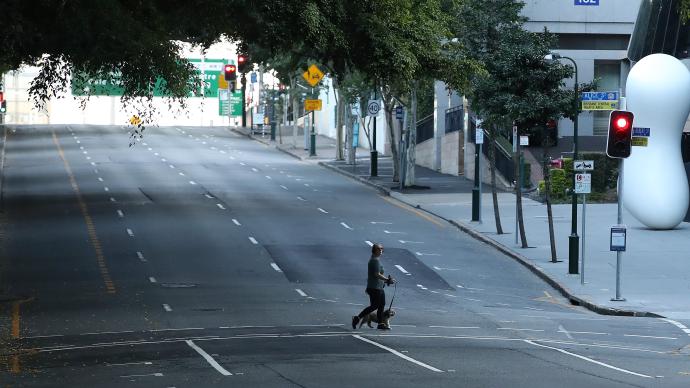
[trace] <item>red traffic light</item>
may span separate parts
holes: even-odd
[[[236,75],[237,67],[233,64],[228,64],[224,66],[224,76],[226,81],[235,81],[236,79]]]
[[[629,157],[631,153],[633,125],[634,116],[632,112],[615,110],[611,112],[610,116],[608,136],[606,150],[607,156],[614,158],[625,158]]]
[[[238,55],[238,63],[241,64],[245,62],[246,60],[246,58],[245,57],[240,55],[239,57]]]

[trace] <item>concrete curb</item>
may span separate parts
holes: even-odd
[[[386,195],[389,196],[391,195],[391,190],[383,186],[377,184],[361,177],[360,176],[343,170],[335,166],[332,166],[325,162],[319,162],[318,164],[323,167],[338,173],[359,182],[369,186]]]

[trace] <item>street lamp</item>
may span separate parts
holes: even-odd
[[[575,186],[575,171],[573,171],[572,184],[572,207],[571,234],[569,237],[569,274],[578,274],[579,248],[579,237],[577,233],[577,195],[574,190]],[[574,129],[574,143],[573,162],[578,159],[578,138],[579,100],[578,69],[575,60],[569,57],[554,53],[545,56],[545,60],[552,60],[565,59],[570,61],[574,68],[574,87],[575,97],[574,102],[575,106]]]

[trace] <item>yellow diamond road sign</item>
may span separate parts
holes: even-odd
[[[324,78],[324,73],[314,64],[312,64],[307,71],[302,74],[304,78],[313,88]]]

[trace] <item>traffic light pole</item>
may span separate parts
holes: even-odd
[[[572,201],[571,230],[571,234],[569,237],[569,263],[568,261],[569,274],[578,274],[579,270],[579,237],[577,233],[577,195],[575,192],[575,172],[573,168],[572,185]],[[579,111],[579,96],[578,71],[577,64],[572,58],[563,56],[562,58],[570,60],[574,67],[574,90],[575,94],[574,99],[575,107],[574,130],[574,141],[573,164],[578,158],[578,133]]]
[[[375,178],[378,174],[378,157],[376,136],[377,128],[376,130],[377,124],[377,119],[378,115],[372,116],[373,122],[372,145],[372,149],[370,152],[370,176]],[[376,85],[374,91],[374,98],[375,100],[377,95],[376,90]]]
[[[617,225],[622,225],[622,210],[623,194],[624,164],[624,159],[620,159],[619,164],[618,202],[617,211]],[[615,297],[610,300],[613,301],[625,301],[626,299],[621,297],[620,287],[621,269],[623,251],[617,250],[616,269],[616,286]]]
[[[246,128],[246,100],[245,102],[246,94],[246,73],[242,73],[242,87],[241,92],[242,94],[241,99],[242,103],[241,107],[242,109],[241,116],[241,124],[243,128]]]

